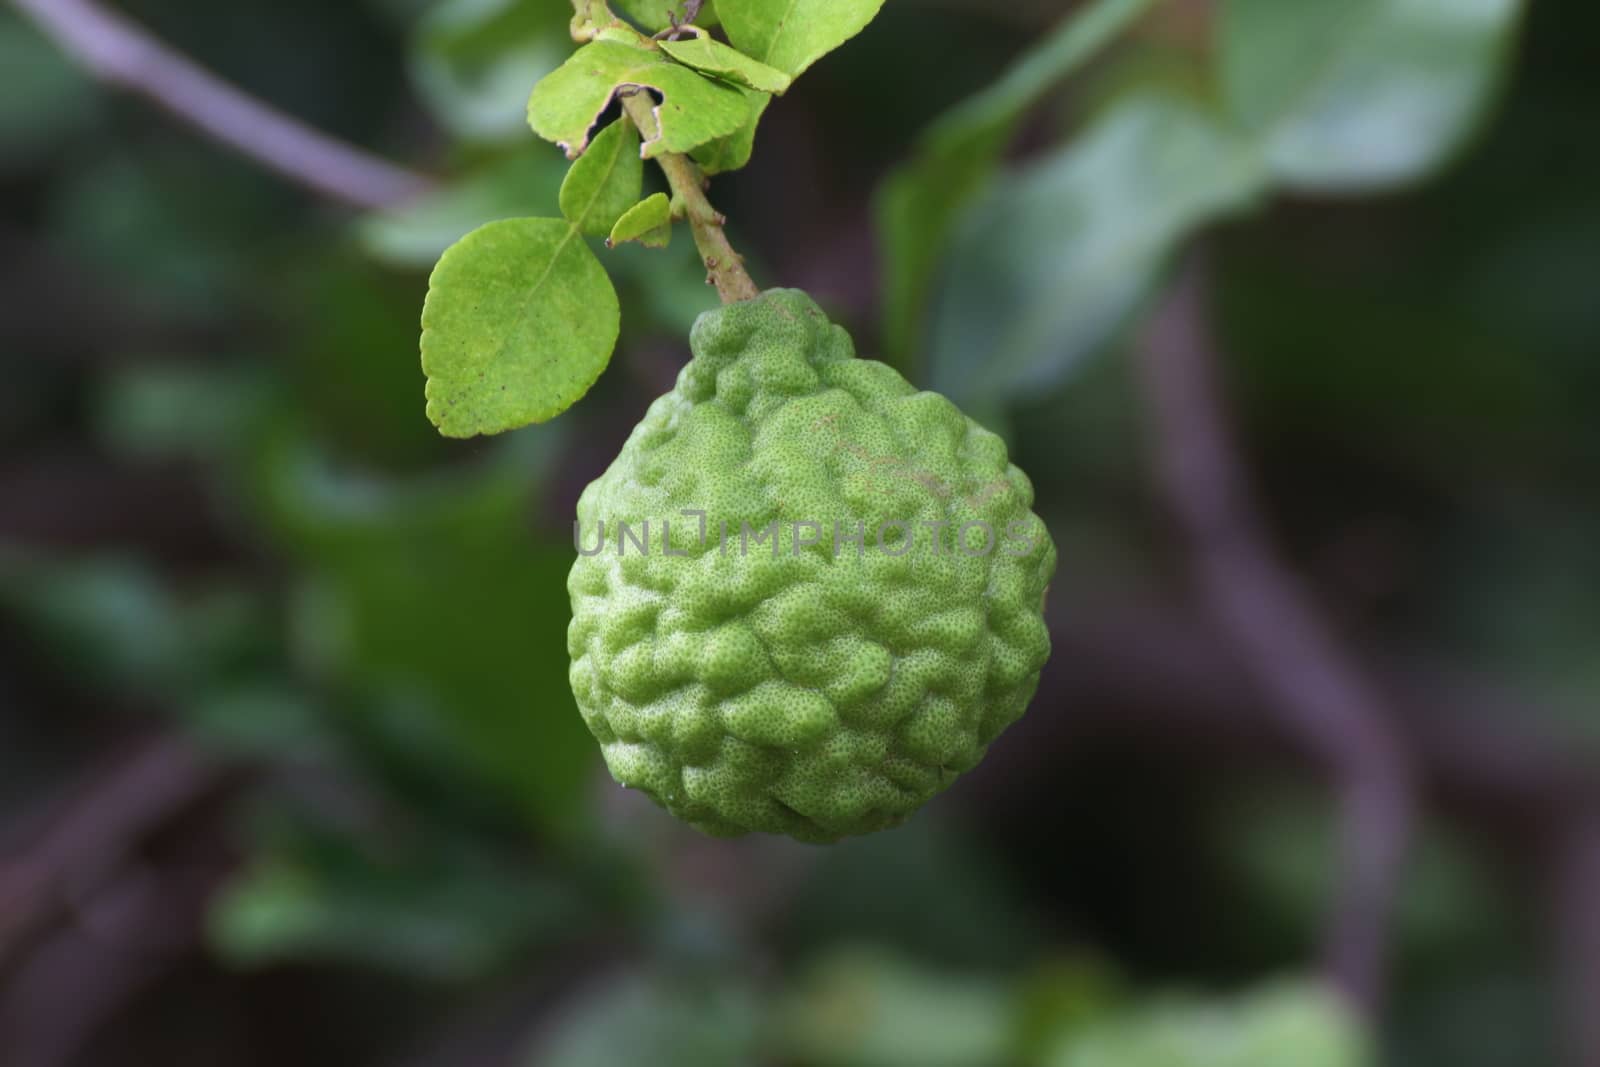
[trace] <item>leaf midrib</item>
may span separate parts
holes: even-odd
[[[762,61],[770,61],[773,57],[784,29],[788,24],[790,18],[793,14],[799,0],[789,0],[788,4],[783,15],[779,20],[772,39],[768,46],[766,55]]]
[[[569,219],[567,231],[555,247],[544,269],[529,289],[511,328],[496,349],[490,364],[502,362],[511,348],[513,338],[520,335],[532,315],[537,294],[548,280],[567,247],[575,237],[579,236],[583,224],[589,217],[599,200],[607,178],[613,173],[620,159],[625,139],[619,138],[618,147],[608,164],[603,176],[577,219]],[[624,117],[617,121],[629,121]]]

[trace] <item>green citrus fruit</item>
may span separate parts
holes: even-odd
[[[990,743],[1025,711],[1050,648],[1041,610],[1056,552],[1042,521],[1032,513],[1032,484],[1008,459],[1004,443],[936,393],[917,391],[888,365],[856,358],[850,338],[801,291],[775,290],[702,316],[691,333],[694,356],[671,391],[653,404],[607,472],[587,488],[578,504],[578,557],[568,580],[574,615],[569,632],[572,691],[614,777],[709,834],[775,832],[818,843],[895,826],[979,761]]]

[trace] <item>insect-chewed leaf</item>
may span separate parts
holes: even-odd
[[[724,29],[737,49],[793,77],[797,76],[820,58],[858,34],[878,13],[885,0],[719,0],[718,10]]]
[[[643,143],[643,157],[652,158],[663,153],[682,153],[738,130],[748,118],[748,109],[740,89],[706,77],[654,50],[613,40],[598,40],[584,46],[536,86],[528,104],[529,123],[538,135],[559,145],[572,159],[582,154],[588,144],[589,130],[619,91],[651,89],[663,98],[655,110],[659,133]]]
[[[768,93],[745,90],[746,103],[749,110],[747,121],[734,133],[699,146],[691,154],[707,176],[742,169],[752,156],[754,139],[761,119],[772,98]]]
[[[552,418],[583,397],[607,365],[619,332],[620,310],[610,279],[573,225],[561,220],[536,218],[497,221],[472,232],[446,252],[433,273],[422,319],[422,365],[427,378],[427,415],[445,436],[462,437],[496,433]]]
[[[572,166],[560,190],[560,205],[563,215],[586,236],[605,237],[628,209],[639,200],[642,187],[643,163],[639,153],[640,142],[638,132],[631,122],[624,118],[611,124],[595,138],[585,153]]]
[[[669,245],[671,233],[671,210],[669,197],[664,193],[659,192],[636,204],[617,221],[607,240],[608,247],[631,241],[637,241],[646,247],[663,248]]]
[[[750,89],[768,93],[781,94],[788,89],[792,80],[788,75],[702,33],[689,39],[660,41],[660,48],[678,62],[703,72],[735,83]]]

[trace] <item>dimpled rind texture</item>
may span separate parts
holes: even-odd
[[[1027,708],[1050,650],[1042,602],[1057,559],[1025,474],[1009,463],[1005,444],[938,394],[918,391],[888,365],[856,358],[850,337],[800,291],[775,290],[701,316],[691,333],[693,356],[671,392],[655,401],[607,472],[585,489],[578,506],[578,558],[571,572],[570,679],[576,701],[614,777],[703,831],[725,837],[760,830],[820,843],[896,826],[981,759],[990,743]]]

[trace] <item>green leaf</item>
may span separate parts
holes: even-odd
[[[772,98],[771,94],[746,90],[745,95],[748,116],[744,124],[734,133],[696,148],[691,154],[706,175],[710,176],[740,169],[747,165],[753,152],[753,144],[760,121]]]
[[[8,170],[14,164],[36,163],[38,155],[86,131],[94,122],[101,108],[93,82],[34,28],[9,14],[0,18],[0,69],[6,70],[6,93],[0,96],[0,171]]]
[[[211,750],[255,762],[277,759],[333,765],[341,759],[341,744],[332,728],[330,710],[300,691],[296,680],[274,677],[257,680],[225,680],[175,707],[187,730]]]
[[[964,836],[948,824],[920,817],[900,828],[831,846],[793,890],[786,927],[794,944],[870,944],[908,953],[934,952],[940,963],[998,973],[1021,969],[1036,958],[1036,947],[1042,934],[1026,901],[998,870],[994,855],[985,842]],[[962,924],[961,915],[984,914],[982,928]]]
[[[411,80],[434,116],[456,134],[473,140],[503,142],[524,136],[523,111],[528,86],[558,67],[571,51],[567,14],[554,3],[527,3],[522,0],[447,0],[434,6],[418,21],[410,66]]]
[[[602,767],[593,739],[576,710],[566,676],[566,610],[540,610],[563,601],[573,553],[570,533],[542,534],[528,524],[541,493],[547,493],[563,448],[560,424],[500,439],[475,450],[476,458],[405,478],[378,477],[331,462],[293,418],[260,440],[251,464],[251,493],[258,514],[279,552],[296,563],[301,577],[290,621],[297,661],[313,672],[319,689],[341,694],[340,717],[386,763],[408,777],[478,794],[466,803],[513,809],[542,832],[559,837],[581,836],[586,823],[588,786]]]
[[[1338,876],[1338,817],[1331,802],[1313,791],[1275,787],[1267,791],[1252,791],[1219,813],[1216,836],[1221,857],[1233,873],[1236,898],[1274,936],[1312,939],[1333,902]],[[1491,876],[1449,826],[1432,824],[1419,827],[1408,860],[1406,881],[1395,902],[1391,937],[1398,955],[1421,962],[1447,960],[1490,945],[1507,936],[1505,902],[1498,898]]]
[[[666,248],[670,241],[672,217],[669,197],[664,193],[658,192],[629,209],[616,223],[607,240],[608,246],[615,246],[630,241],[637,241],[644,246],[654,248]]]
[[[239,368],[131,361],[100,375],[94,406],[96,427],[102,442],[116,454],[143,461],[215,458],[227,455],[271,388],[261,377]]]
[[[199,665],[181,601],[152,570],[127,560],[108,558],[63,564],[27,556],[0,556],[0,609],[17,616],[50,653],[75,666],[78,679],[110,687],[124,687],[167,698],[183,691]]]
[[[774,1030],[785,1059],[803,1063],[872,1065],[876,1067],[961,1067],[1012,1062],[1015,1018],[1014,991],[1007,982],[987,974],[948,974],[926,969],[900,957],[875,949],[835,949],[808,967],[781,1003]]]
[[[682,9],[682,0],[610,0],[610,8],[629,19],[646,31],[653,33],[668,28],[671,24],[671,17]],[[719,24],[714,0],[706,0],[694,24],[702,28],[710,28]]]
[[[1168,1067],[1367,1067],[1376,1062],[1370,1044],[1359,1025],[1329,991],[1311,983],[1283,983],[1226,1002],[1171,998],[1069,1037],[1057,1055],[1048,1060],[1049,1067],[1127,1067],[1147,1064]]]
[[[718,10],[725,30],[736,48],[796,78],[819,59],[861,32],[878,14],[885,0],[719,0]]]
[[[591,128],[618,93],[647,87],[663,97],[655,110],[659,135],[644,142],[643,155],[648,159],[664,153],[683,153],[736,131],[748,120],[748,108],[739,89],[705,77],[654,50],[610,40],[598,40],[586,45],[535,87],[528,106],[529,123],[537,134],[561,147],[570,158],[577,158],[586,148]]]
[[[934,327],[929,369],[934,387],[960,400],[992,402],[1052,385],[1075,363],[1107,342],[1153,285],[1177,241],[1198,224],[1250,204],[1265,184],[1255,153],[1196,104],[1172,95],[1148,93],[1124,98],[1078,139],[1022,172],[999,179],[987,195],[973,206],[956,237]]]
[[[107,142],[104,150],[59,173],[41,221],[92,270],[129,299],[163,315],[194,323],[225,321],[246,304],[258,306],[264,294],[244,276],[254,254],[265,242],[283,239],[281,214],[247,184],[226,180],[206,168],[207,155],[185,144],[160,153],[146,153]],[[12,72],[0,66],[8,90]]]
[[[588,150],[572,166],[560,191],[561,212],[586,236],[603,237],[609,234],[620,218],[639,200],[642,188],[643,171],[638,130],[624,117],[611,124],[596,137]]]
[[[1484,115],[1503,76],[1522,5],[1521,0],[1461,0],[1449,3],[1414,0],[1227,0],[1220,20],[1223,89],[1234,120],[1261,141],[1272,175],[1285,186],[1316,191],[1359,190],[1415,181],[1437,170],[1461,148]]]
[[[652,1067],[740,1067],[759,1061],[760,1031],[764,1013],[750,983],[693,974],[628,973],[580,992],[552,1028],[529,1051],[525,1067],[615,1067],[632,1064],[648,1064]]]
[[[571,224],[554,219],[517,219],[492,223],[471,233],[446,252],[433,273],[423,314],[422,363],[427,378],[428,416],[445,436],[462,437],[496,433],[552,418],[584,395],[605,369],[619,333],[620,314],[615,291],[603,268]]]
[[[689,39],[660,41],[659,47],[671,57],[684,65],[753,90],[781,95],[792,84],[792,79],[781,71],[758,61],[702,33]]]
[[[1095,0],[1064,21],[1057,30],[1014,64],[998,81],[939,118],[920,139],[915,156],[884,183],[875,209],[884,255],[885,346],[890,357],[904,368],[922,343],[923,319],[939,262],[962,211],[984,187],[1022,117],[1055,85],[1078,69],[1150,9],[1157,0]]]
[[[512,866],[476,844],[414,827],[407,833],[377,840],[306,822],[268,830],[267,848],[219,894],[208,920],[210,942],[221,956],[234,965],[252,967],[288,960],[333,961],[365,965],[437,980],[463,980],[479,977],[512,960],[531,946],[556,939],[583,919],[589,907],[579,888],[542,871]]]
[[[1150,5],[1144,0],[1100,0],[992,88],[964,104],[929,131],[916,162],[890,179],[879,198],[878,220],[886,253],[886,339],[891,356],[903,363],[917,350],[947,231],[961,226],[931,359],[935,384],[956,394],[994,399],[1051,383],[1077,359],[1108,340],[1151,284],[1174,244],[1191,229],[1277,185],[1325,190],[1366,188],[1414,179],[1436,168],[1469,136],[1492,93],[1515,21],[1519,0],[1476,0],[1458,5],[1415,0],[1228,0],[1221,26],[1227,120],[1215,120],[1184,104],[1167,143],[1129,118],[1143,111],[1146,126],[1167,125],[1150,105],[1124,102],[1092,132],[1045,164],[977,201],[1019,114],[1063,71],[1080,62]],[[993,352],[979,374],[976,353]]]

